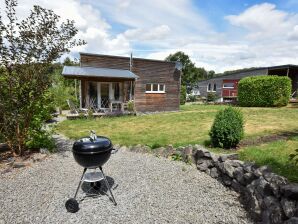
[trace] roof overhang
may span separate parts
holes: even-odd
[[[90,67],[70,66],[64,66],[63,69],[62,74],[64,77],[73,78],[100,78],[121,79],[126,79],[130,80],[140,78],[132,72],[128,70],[117,69],[103,68]]]

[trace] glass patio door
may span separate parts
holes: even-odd
[[[100,86],[101,84],[100,88],[101,104],[101,108],[109,108],[109,83],[101,83]]]

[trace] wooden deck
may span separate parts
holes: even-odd
[[[121,116],[132,115],[136,115],[136,113],[135,112],[123,111],[125,112],[117,111],[113,111],[115,112],[98,113],[93,113],[92,116],[91,116],[87,114],[74,114],[68,113],[66,116],[66,118],[70,120],[79,119],[84,119],[92,117],[93,118],[108,117]]]

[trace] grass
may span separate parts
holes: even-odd
[[[247,161],[253,161],[260,165],[268,165],[274,172],[287,177],[290,181],[294,182],[298,182],[298,166],[291,161],[289,161],[289,155],[295,152],[295,149],[298,149],[298,137],[293,137],[287,140],[281,140],[256,146],[251,146],[243,148],[239,152],[241,159]]]
[[[133,116],[106,118],[101,118],[94,120],[82,119],[84,120],[68,120],[61,123],[57,126],[57,131],[71,138],[76,139],[88,135],[90,130],[95,130],[98,135],[109,136],[112,140],[114,144],[129,145],[136,145],[138,144],[147,145],[153,148],[170,144],[176,147],[191,144],[203,144],[210,139],[208,134],[216,113],[226,106],[218,105],[184,105],[179,112],[173,112],[156,114],[139,116]],[[281,140],[260,145],[244,147],[240,150],[242,159],[254,161],[260,165],[268,164],[278,173],[287,176],[291,180],[298,182],[298,174],[297,166],[289,164],[288,159],[289,154],[296,148],[298,148],[298,123],[297,125],[298,117],[297,108],[289,107],[281,108],[240,108],[244,115],[245,121],[245,142],[249,142],[264,136],[282,136],[293,137],[288,140]],[[224,150],[215,149],[211,151],[220,152]]]

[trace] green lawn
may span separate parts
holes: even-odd
[[[209,139],[208,132],[212,124],[214,118],[217,111],[226,107],[221,105],[186,105],[181,107],[182,111],[139,116],[131,116],[108,118],[101,118],[94,120],[82,119],[84,120],[68,120],[61,123],[57,126],[57,131],[71,138],[76,139],[89,134],[89,130],[95,130],[98,135],[110,136],[114,144],[133,145],[140,144],[147,145],[153,148],[170,144],[177,146],[181,146],[191,144],[202,144]],[[290,174],[292,171],[287,174],[288,166],[288,155],[298,147],[298,139],[294,137],[298,135],[298,108],[285,107],[283,108],[240,108],[244,114],[245,122],[245,143],[263,136],[276,135],[283,135],[292,136],[291,140],[284,140],[253,147],[249,146],[241,149],[240,152],[243,159],[256,161],[259,164],[270,164],[276,172],[287,176],[296,181],[294,172]]]

